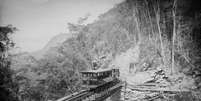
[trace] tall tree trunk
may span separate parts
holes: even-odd
[[[153,36],[154,32],[154,29],[151,17],[148,4],[147,0],[144,0],[147,7],[146,10],[147,8],[148,17],[151,27],[151,32],[152,32],[151,36]]]
[[[176,72],[175,69],[174,65],[175,63],[174,55],[175,49],[175,44],[176,30],[176,4],[177,0],[174,0],[172,13],[173,19],[173,29],[172,42],[172,49],[171,54],[172,52],[171,56],[172,54],[171,59],[171,74],[175,73]]]
[[[136,42],[136,43],[140,43],[141,41],[141,37],[140,36],[141,32],[138,19],[137,14],[137,4],[136,4],[133,11],[133,16],[136,26],[138,35],[137,33]]]
[[[156,8],[154,8],[154,9],[156,16],[156,21],[159,35],[160,43],[161,53],[162,59],[162,63],[164,66],[164,53],[163,42],[161,30],[160,25],[160,8],[158,0],[156,3]],[[156,9],[157,9],[157,10],[156,11]]]

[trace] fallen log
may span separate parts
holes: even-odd
[[[128,85],[128,89],[129,88],[132,90],[141,91],[146,92],[144,91],[157,92],[165,92],[169,93],[167,92],[171,93],[175,93],[186,92],[191,92],[187,90],[178,90],[174,89],[162,88],[151,87],[143,86],[138,86]]]

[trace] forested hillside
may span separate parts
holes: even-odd
[[[60,47],[61,44],[66,40],[71,37],[71,34],[67,33],[62,33],[58,35],[57,35],[50,39],[50,41],[41,49],[30,54],[32,56],[37,59],[37,60],[42,58],[44,55],[49,54],[49,52],[52,52],[49,50],[53,50],[53,52],[55,47]]]
[[[186,76],[194,81],[194,88],[188,88],[193,91],[200,90],[201,84],[201,63],[201,42],[201,11],[200,6],[201,4],[199,0],[143,0],[125,0],[125,1],[117,5],[105,13],[99,16],[98,20],[90,24],[86,25],[82,23],[87,19],[80,19],[77,24],[72,23],[68,23],[68,27],[72,36],[66,39],[62,44],[49,49],[41,59],[35,60],[34,64],[30,63],[19,70],[16,79],[18,79],[20,86],[19,95],[22,101],[27,101],[31,99],[33,101],[46,101],[49,99],[53,100],[64,96],[76,91],[80,91],[80,80],[79,71],[92,69],[92,62],[94,61],[98,62],[101,68],[109,68],[112,66],[122,69],[114,60],[123,54],[126,54],[130,57],[124,57],[129,61],[126,61],[128,65],[124,65],[123,69],[127,69],[128,69],[129,73],[133,74],[138,72],[157,69],[159,68],[165,71],[166,74],[170,76],[172,75],[181,74]],[[134,70],[130,71],[129,64],[135,64]],[[130,55],[129,54],[135,54],[137,51],[136,55]],[[13,66],[16,66],[16,62]]]

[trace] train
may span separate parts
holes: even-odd
[[[90,98],[90,101],[102,101],[102,99],[106,99],[105,98],[113,93],[122,86],[119,79],[120,73],[119,74],[119,69],[99,69],[97,70],[82,71],[80,72],[81,74],[82,86],[82,90],[78,92],[76,92],[72,94],[57,100],[58,101],[89,101]]]
[[[97,69],[99,70],[95,70],[83,71],[81,73],[82,83],[82,87],[88,89],[92,89],[105,84],[111,82],[117,81],[119,80],[119,76],[120,74],[119,69]]]
[[[100,69],[96,70],[92,70],[86,71],[81,72],[82,84],[83,89],[84,89],[89,92],[93,93],[90,98],[94,99],[93,101],[95,101],[95,99],[98,101],[102,101],[103,98],[106,98],[116,91],[116,90],[121,88],[122,86],[121,82],[119,78],[120,74],[119,69]]]

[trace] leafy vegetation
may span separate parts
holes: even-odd
[[[83,24],[87,17],[81,18],[76,24],[68,23],[69,30],[72,37],[67,39],[60,45],[50,48],[49,50],[43,58],[39,60],[31,59],[33,64],[25,65],[17,71],[17,74],[15,78],[20,86],[18,95],[21,101],[46,101],[49,99],[54,100],[74,92],[81,90],[80,86],[79,71],[90,69],[92,69],[92,64],[94,60],[99,62],[101,68],[106,68],[111,65],[111,61],[117,56],[137,46],[140,51],[138,60],[133,62],[137,62],[137,68],[135,72],[147,70],[143,64],[147,63],[146,68],[153,69],[160,68],[164,70],[167,74],[172,75],[182,73],[190,77],[195,80],[195,88],[192,90],[199,90],[201,86],[201,72],[200,65],[201,53],[200,42],[201,37],[200,34],[201,14],[200,3],[199,1],[177,0],[127,0],[117,5],[104,14],[100,15],[99,20],[87,25]]]
[[[13,81],[13,76],[14,76],[13,72],[10,68],[10,62],[8,56],[8,49],[12,47],[13,47],[14,44],[13,44],[12,40],[9,39],[9,35],[13,33],[13,32],[17,29],[13,27],[9,25],[10,26],[0,26],[0,81],[1,79],[0,84],[0,100],[3,101],[18,101],[17,90],[18,92],[18,86],[14,79]]]

